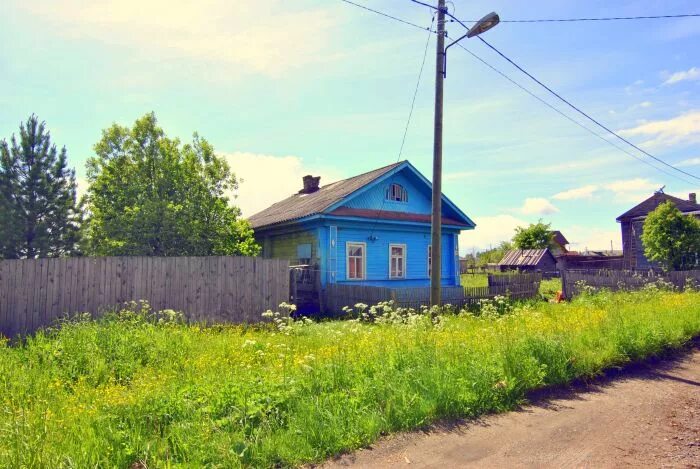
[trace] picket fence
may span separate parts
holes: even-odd
[[[416,308],[430,304],[430,287],[409,287],[399,288],[383,287],[355,284],[328,284],[325,289],[324,295],[325,311],[330,314],[340,314],[345,306],[353,306],[358,303],[372,305],[386,301],[392,301],[398,306]],[[540,273],[524,274],[489,275],[489,286],[479,287],[443,286],[441,289],[442,303],[462,307],[474,305],[485,299],[492,299],[496,296],[506,296],[513,299],[525,299],[537,296],[542,277]]]
[[[55,323],[58,318],[77,313],[88,312],[97,316],[108,310],[130,301],[147,300],[154,310],[170,309],[182,312],[188,320],[210,322],[258,322],[263,311],[276,308],[280,303],[289,299],[289,264],[286,260],[245,257],[108,257],[98,258],[83,257],[27,260],[0,260],[0,333],[8,337],[32,332]]]
[[[600,289],[608,289],[613,291],[622,290],[637,290],[650,283],[654,283],[660,280],[674,285],[677,289],[682,290],[690,282],[700,286],[700,270],[680,271],[663,272],[650,270],[646,271],[614,270],[600,269],[586,269],[582,270],[562,270],[562,285],[564,297],[570,299],[581,293],[583,285]]]

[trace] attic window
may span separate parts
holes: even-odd
[[[387,188],[386,195],[386,199],[390,201],[401,202],[408,202],[407,192],[405,188],[399,184],[392,184]]]

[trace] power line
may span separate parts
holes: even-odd
[[[430,42],[433,33],[432,29],[435,19],[435,15],[433,15],[430,26],[424,29],[429,32],[426,42],[424,53],[418,75],[416,85],[414,91],[406,124],[404,130],[399,151],[397,156],[396,163],[400,161],[402,155],[415,106],[416,101],[426,60]],[[380,206],[379,215],[381,215],[386,197],[384,197]],[[378,217],[371,231],[370,238],[373,234],[374,229],[380,218]]]
[[[677,18],[700,17],[700,13],[693,13],[689,14],[664,15],[644,16],[612,17],[599,17],[577,18],[553,19],[527,19],[505,20],[501,20],[502,23],[537,23],[560,22],[585,22],[608,21],[633,20],[667,19]],[[474,20],[464,20],[470,22],[477,22]]]
[[[482,42],[519,70],[545,89],[577,112],[585,117],[606,131],[645,155],[651,158],[659,163],[694,179],[700,180],[700,177],[674,166],[642,149],[630,141],[621,136],[603,124],[586,113],[539,80],[492,45],[480,36],[475,36]],[[469,30],[468,26],[448,12],[444,13],[456,21],[467,30]],[[434,10],[436,7],[418,0],[412,0],[413,2],[430,8]]]
[[[349,0],[339,0],[343,2],[360,8],[388,18],[402,23],[422,30],[427,30],[432,32],[432,22],[430,27],[426,28],[415,23],[402,19],[380,11],[371,8],[364,5],[359,4]]]
[[[587,132],[635,159],[669,176],[690,184],[694,183],[680,176],[667,171],[654,165],[650,162],[638,156],[604,137],[571,117],[522,85],[497,68],[493,66],[479,56],[468,49],[460,43],[455,44],[474,58],[495,72],[526,93],[540,102],[566,119],[585,130]]]
[[[478,39],[519,70],[546,90],[573,109],[577,112],[585,117],[617,138],[630,146],[661,164],[670,168],[678,172],[695,179],[700,180],[700,177],[674,166],[644,150],[625,138],[615,132],[567,100],[558,93],[528,72],[522,67],[516,63],[488,42],[477,35]]]
[[[608,140],[599,134],[593,131],[538,96],[509,77],[504,73],[497,69],[459,43],[457,45],[468,53],[516,86],[547,106],[568,120],[583,128],[588,132],[619,150],[641,162],[667,175],[688,183],[694,184],[694,183],[656,166]],[[543,87],[587,118],[634,148],[664,165],[689,176],[695,179],[700,179],[696,176],[673,166],[643,150],[606,127],[574,106],[541,82],[526,72],[480,37],[478,38],[492,48],[514,65]],[[373,9],[355,3],[348,0],[340,0],[344,2],[351,4],[380,15],[400,22],[423,30],[429,29]],[[434,10],[434,6],[425,3],[417,0],[410,0],[416,3],[428,7]],[[467,29],[469,28],[460,20],[453,17],[453,20],[457,22]],[[700,16],[700,14],[691,14],[686,16]]]

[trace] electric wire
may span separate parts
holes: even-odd
[[[695,183],[680,176],[667,171],[654,165],[650,162],[638,156],[624,148],[607,139],[603,136],[576,120],[542,98],[527,88],[508,76],[508,75],[486,61],[460,43],[455,44],[474,58],[526,93],[540,102],[564,118],[583,129],[587,132],[620,151],[645,164],[669,176],[690,184]]]
[[[391,15],[354,2],[349,0],[339,0],[343,2],[360,8],[371,12],[385,17],[402,23],[422,30],[427,30],[432,31],[432,22],[430,27],[426,28],[417,24]]]
[[[661,164],[694,179],[700,180],[700,177],[684,170],[676,167],[657,157],[648,152],[617,133],[606,126],[563,97],[512,60],[495,47],[481,37],[477,36],[478,39],[519,70],[546,90],[570,107],[583,116],[609,133],[638,151],[651,158]]]
[[[612,130],[567,100],[558,93],[531,74],[480,36],[476,36],[482,43],[486,45],[511,64],[550,93],[580,114],[609,133],[640,152],[661,164],[678,172],[694,179],[700,180],[700,177],[674,166],[644,150]],[[444,13],[456,21],[467,30],[470,28],[463,22],[447,11]],[[413,2],[430,8],[435,10],[438,8],[418,0],[411,0]]]
[[[461,44],[457,43],[457,45],[475,58],[519,88],[547,106],[568,120],[583,128],[588,132],[631,157],[651,167],[664,174],[688,183],[695,184],[695,183],[673,173],[667,171],[636,155],[617,145],[569,116],[512,79],[506,74],[492,66],[486,61],[469,50]],[[602,126],[605,130],[619,138],[662,164],[696,179],[697,177],[671,165],[649,154],[627,140],[621,137],[593,119],[586,115],[591,120],[595,123]],[[363,6],[347,0],[340,0],[344,2],[351,4],[380,15],[420,29],[426,30],[426,28],[420,26],[381,12]],[[417,0],[410,0],[416,3],[428,7],[435,11],[436,7]],[[460,19],[453,18],[454,21],[460,23],[463,27],[468,28]],[[700,15],[693,14],[688,16],[700,16]],[[560,95],[556,97],[563,100]]]
[[[416,84],[412,98],[409,112],[406,124],[404,130],[399,150],[395,164],[396,164],[401,160],[408,132],[414,111],[417,97],[419,90],[423,72],[426,62],[431,36],[432,38],[432,27],[435,20],[435,16],[433,13],[430,26],[422,29],[429,31],[426,42],[423,56],[418,75]],[[370,232],[370,237],[372,237],[377,224],[381,215],[386,197],[383,197],[378,216]]]
[[[609,21],[632,20],[668,19],[694,17],[700,17],[700,13],[692,13],[690,14],[658,15],[646,16],[608,17],[569,18],[557,19],[526,19],[502,20],[499,22],[508,23],[541,23],[564,22],[588,22]],[[473,20],[467,20],[470,22],[476,22]]]

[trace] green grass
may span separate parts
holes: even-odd
[[[561,278],[554,278],[550,279],[542,280],[539,291],[542,296],[548,299],[554,298],[558,292],[562,291],[562,283]]]
[[[151,467],[178,466],[190,467],[287,466],[315,461],[368,444],[387,432],[417,428],[443,418],[468,417],[515,408],[530,390],[597,375],[604,369],[653,356],[681,346],[700,333],[700,293],[647,292],[587,295],[569,304],[541,303],[523,306],[501,316],[494,305],[485,309],[483,315],[400,315],[374,324],[352,321],[313,324],[299,323],[289,328],[203,327],[156,320],[137,314],[112,315],[102,320],[71,323],[60,329],[31,337],[21,346],[0,345],[0,467],[126,467],[141,460]]]
[[[465,287],[484,287],[488,286],[488,274],[484,273],[478,273],[474,274],[461,274],[461,285]]]

